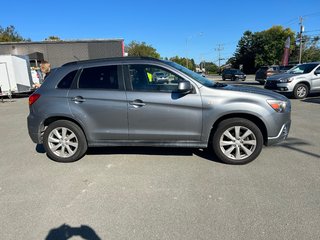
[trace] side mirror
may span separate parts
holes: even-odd
[[[178,91],[182,93],[187,93],[191,92],[193,88],[190,82],[186,81],[181,81],[183,82],[179,82],[178,87]]]
[[[316,75],[320,75],[320,69],[319,69],[315,71],[314,74]]]

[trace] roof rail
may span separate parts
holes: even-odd
[[[110,58],[104,58],[94,59],[84,60],[69,62],[62,65],[63,66],[67,66],[80,64],[91,63],[96,63],[108,61],[113,61],[130,60],[147,60],[160,61],[162,60],[150,57],[112,57]]]

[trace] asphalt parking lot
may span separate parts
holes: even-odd
[[[320,111],[320,95],[314,95],[306,100],[292,100],[292,125],[289,138],[279,145],[264,148],[259,158],[245,166],[233,166],[220,163],[205,151],[184,149],[142,148],[112,148],[90,149],[87,155],[78,162],[67,164],[57,163],[49,160],[41,147],[32,143],[27,133],[26,118],[28,114],[28,98],[17,98],[0,104],[0,216],[1,239],[70,239],[134,239],[291,239],[319,239],[320,233]],[[250,78],[241,84],[257,85]]]

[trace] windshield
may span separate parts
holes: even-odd
[[[295,67],[288,71],[287,73],[294,74],[301,74],[310,73],[313,69],[319,65],[320,64],[313,63],[309,63],[311,64],[302,64]]]
[[[175,68],[184,73],[190,77],[203,85],[207,87],[211,87],[215,85],[215,82],[212,80],[210,80],[197,73],[190,70],[174,62],[169,61],[165,61],[167,64]]]

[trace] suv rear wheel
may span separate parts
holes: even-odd
[[[87,144],[85,136],[82,130],[79,126],[72,122],[65,120],[58,120],[58,121],[51,123],[46,129],[43,136],[43,144],[48,156],[52,159],[58,162],[72,162],[77,160],[81,158],[85,153],[87,149]]]
[[[225,163],[232,164],[245,164],[250,162],[254,160],[260,153],[262,149],[263,143],[263,137],[261,132],[259,128],[252,122],[246,119],[240,118],[232,118],[223,121],[219,124],[216,131],[213,136],[213,149],[215,153],[220,160]]]
[[[294,89],[293,94],[296,99],[301,99],[306,98],[309,92],[309,89],[307,85],[300,83],[302,84],[297,84]]]

